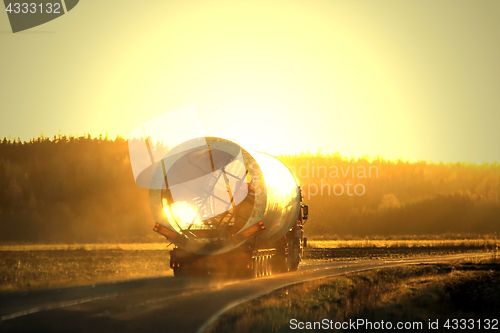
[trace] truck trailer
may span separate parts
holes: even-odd
[[[259,277],[281,272],[296,271],[301,260],[303,248],[308,244],[303,232],[303,226],[308,217],[308,206],[302,203],[303,197],[299,184],[289,168],[278,159],[265,153],[249,152],[234,142],[216,137],[202,137],[187,141],[171,149],[162,160],[152,167],[147,176],[151,179],[150,194],[150,204],[155,223],[153,230],[162,235],[176,247],[170,252],[170,265],[176,277],[201,276],[223,272],[230,275]]]

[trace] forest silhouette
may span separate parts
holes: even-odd
[[[379,157],[345,158],[338,154],[323,153],[278,156],[295,173],[304,190],[304,202],[309,205],[310,218],[305,226],[306,236],[319,238],[352,237],[371,237],[383,235],[476,234],[494,233],[500,231],[500,166],[498,162],[478,164],[470,163],[445,163],[393,161]],[[163,239],[151,230],[154,222],[149,209],[149,193],[135,184],[130,163],[127,141],[120,137],[110,141],[107,137],[92,138],[89,134],[79,137],[60,135],[50,139],[43,136],[26,142],[4,139],[0,144],[0,239],[1,243],[83,243],[106,242],[157,242]],[[351,196],[345,190],[340,196],[340,185],[344,186],[348,181],[351,186]],[[372,175],[357,172],[371,167]],[[358,194],[352,194],[352,190],[358,183]]]

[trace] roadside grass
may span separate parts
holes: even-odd
[[[395,240],[369,240],[312,240],[308,242],[308,246],[312,248],[408,248],[431,247],[472,247],[479,248],[481,247],[493,249],[498,243],[496,239],[429,239],[425,240],[417,239]]]
[[[210,333],[232,332],[291,332],[290,319],[296,319],[303,322],[319,322],[325,319],[336,321],[345,321],[362,319],[374,322],[383,320],[393,322],[422,322],[425,329],[429,319],[434,320],[438,319],[442,325],[446,319],[493,319],[498,317],[500,306],[500,286],[498,282],[500,275],[500,260],[471,261],[467,260],[451,263],[414,265],[395,267],[318,280],[284,288],[235,308],[224,314],[214,326],[210,329]],[[359,330],[365,332],[371,331],[365,328]],[[316,330],[306,330],[311,333]]]
[[[325,261],[329,262],[336,261],[378,260],[395,259],[401,259],[415,257],[420,257],[472,253],[491,253],[493,256],[495,252],[499,253],[494,248],[469,246],[465,247],[456,247],[446,246],[444,247],[370,247],[330,248],[317,248],[309,247],[304,249],[303,258],[306,262],[318,262]]]
[[[4,251],[57,251],[64,250],[71,251],[78,250],[91,251],[114,250],[130,250],[134,251],[155,250],[167,250],[167,244],[163,243],[127,243],[109,244],[103,243],[105,244],[24,244],[4,245],[0,245],[0,253]]]
[[[313,235],[308,238],[312,241],[327,241],[331,240],[340,241],[355,241],[366,240],[373,241],[396,240],[398,241],[403,240],[415,240],[413,241],[421,240],[425,241],[432,240],[495,240],[498,238],[496,232],[492,233],[487,233],[483,234],[475,233],[451,233],[437,234],[439,233],[431,234],[385,234],[365,236],[349,235],[326,234],[318,235]]]
[[[9,251],[0,251],[0,292],[4,292],[74,286],[132,279],[172,275],[169,265],[169,252],[164,250],[92,250],[87,249],[59,250]]]

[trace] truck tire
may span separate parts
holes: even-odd
[[[271,269],[273,273],[283,273],[288,272],[287,263],[287,259],[285,255],[278,254],[280,255],[274,255],[271,259]]]
[[[291,271],[297,271],[300,261],[300,243],[298,239],[293,239],[289,244],[289,255],[288,253],[289,269]]]
[[[298,269],[298,267],[299,263],[297,262],[292,262],[290,266],[290,271],[297,271]]]

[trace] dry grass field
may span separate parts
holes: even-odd
[[[0,246],[0,292],[4,292],[63,287],[132,279],[172,275],[169,265],[169,248],[166,243],[150,243],[146,244],[81,244],[5,245]],[[402,241],[340,240],[336,241],[311,241],[304,252],[304,261],[316,260],[323,261],[345,260],[378,259],[485,251],[493,251],[495,245],[490,241],[481,240],[437,241],[422,240]]]
[[[26,244],[14,245],[0,245],[0,252],[9,251],[47,251],[62,250],[60,251],[69,250],[69,251],[76,250],[91,251],[114,250],[131,250],[135,251],[152,250],[166,250],[167,248],[165,243],[126,243],[122,244],[40,244],[30,245]]]
[[[419,256],[439,255],[474,252],[491,252],[498,251],[498,243],[496,239],[490,238],[479,238],[475,239],[389,239],[369,240],[365,239],[359,240],[318,240],[310,241],[304,252],[304,259],[308,260],[333,261],[356,260],[368,260],[404,258]]]
[[[158,250],[159,244],[119,244],[115,245],[95,244],[89,245],[61,245],[13,246],[6,249],[2,248],[0,254],[0,292],[40,289],[91,284],[131,279],[171,275],[171,271],[169,267],[169,254],[164,243]]]
[[[422,322],[425,328],[429,319],[434,320],[438,319],[442,326],[446,319],[474,319],[477,326],[477,319],[498,318],[498,311],[500,307],[500,286],[498,282],[500,275],[500,261],[491,259],[480,261],[465,261],[442,264],[427,264],[389,268],[314,281],[298,285],[287,287],[233,309],[221,317],[212,329],[210,333],[233,332],[289,332],[291,318],[304,322],[320,321],[326,318],[335,321],[343,321],[363,319],[373,322],[384,320],[394,322]],[[370,331],[365,328],[359,331]]]
[[[373,240],[369,239],[355,240],[314,240],[309,242],[309,246],[313,248],[414,248],[437,247],[446,247],[465,248],[469,247],[474,248],[492,248],[496,247],[498,242],[496,239],[488,238],[477,239],[409,239],[397,240],[391,239]]]

